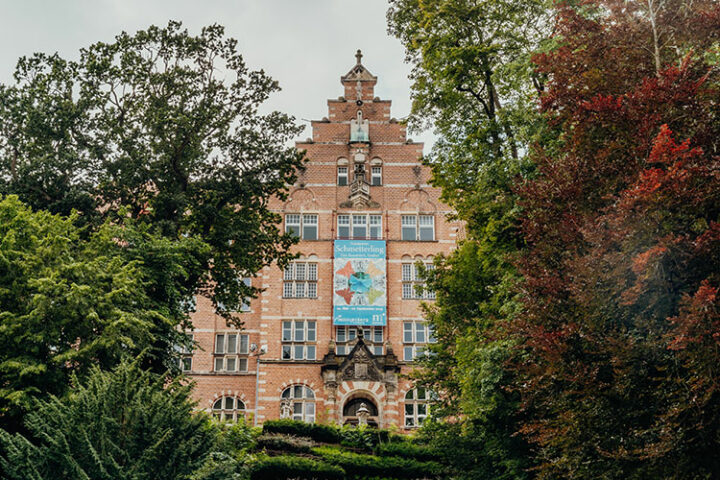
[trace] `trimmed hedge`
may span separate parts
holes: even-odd
[[[407,442],[398,442],[394,443],[382,443],[376,446],[375,450],[375,454],[381,456],[396,456],[406,458],[412,458],[421,461],[442,461],[443,459],[442,455],[436,450],[430,447],[422,445],[418,445]]]
[[[330,443],[340,443],[341,439],[341,435],[339,429],[334,426],[309,423],[287,419],[282,419],[278,420],[268,420],[263,423],[263,433],[275,433],[307,437],[319,442]]]
[[[311,449],[314,445],[311,439],[282,434],[264,434],[259,436],[256,440],[258,447],[276,451],[300,453],[311,453]]]
[[[268,457],[251,466],[250,475],[251,480],[282,480],[286,479],[309,480],[342,480],[346,479],[344,470],[342,468],[322,462],[306,458],[289,456]]]
[[[432,478],[444,478],[445,468],[436,462],[422,462],[412,459],[393,457],[382,457],[345,452],[331,447],[317,447],[311,451],[323,458],[326,462],[340,466],[346,473],[348,478],[366,478],[371,477],[405,479]]]

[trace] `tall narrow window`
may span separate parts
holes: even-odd
[[[434,216],[430,215],[419,215],[419,240],[424,241],[432,241],[435,239],[434,234]]]
[[[405,397],[404,414],[404,423],[406,428],[413,428],[421,426],[429,413],[429,402],[437,399],[434,393],[420,387],[407,392]]]
[[[352,222],[353,226],[352,233],[353,238],[359,239],[363,239],[367,237],[367,215],[352,215]]]
[[[402,240],[407,241],[415,241],[417,238],[417,216],[413,215],[402,215],[401,220],[401,236]]]
[[[338,167],[338,173],[337,182],[338,186],[344,186],[348,185],[348,167]]]
[[[372,166],[371,169],[371,185],[374,186],[378,186],[382,185],[382,167],[380,166]]]
[[[308,240],[317,240],[318,236],[318,216],[313,214],[307,214],[303,216],[303,239]]]
[[[382,215],[369,215],[370,227],[370,235],[369,235],[371,239],[378,239],[382,238]]]
[[[338,218],[338,224],[337,237],[340,239],[345,239],[350,238],[350,215],[338,215],[337,220]]]
[[[295,236],[300,237],[301,231],[300,227],[301,225],[301,215],[297,214],[287,214],[285,217],[285,232],[290,233]]]
[[[248,297],[243,300],[243,302],[241,305],[240,310],[241,312],[245,312],[250,311],[251,303],[251,298]],[[251,287],[252,285],[252,281],[251,277],[245,277],[241,280],[246,286]]]

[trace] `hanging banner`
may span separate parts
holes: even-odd
[[[386,326],[387,309],[386,242],[378,240],[334,240],[334,268],[333,323],[339,325]]]

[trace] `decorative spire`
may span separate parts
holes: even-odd
[[[357,65],[361,65],[361,60],[363,56],[363,55],[360,49],[358,49],[355,55],[357,61]]]

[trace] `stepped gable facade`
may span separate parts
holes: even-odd
[[[415,368],[414,361],[434,339],[419,310],[421,301],[433,302],[433,293],[422,289],[423,281],[418,262],[431,266],[433,257],[453,250],[463,225],[445,220],[450,208],[440,202],[440,191],[430,186],[430,171],[420,163],[423,145],[406,138],[406,126],[391,116],[391,102],[375,96],[376,78],[365,68],[358,50],[354,66],[340,79],[345,95],[328,101],[328,117],[312,122],[312,137],[296,145],[307,153],[308,162],[286,200],[272,199],[272,208],[283,217],[283,229],[301,238],[293,250],[300,255],[286,270],[270,265],[247,281],[264,290],[238,313],[245,325],[241,331],[229,326],[215,313],[209,299],[199,297],[192,318],[197,349],[183,358],[182,366],[197,384],[195,391],[198,407],[220,418],[231,420],[243,416],[256,423],[284,417],[313,422],[358,423],[357,410],[370,411],[366,422],[383,427],[394,425],[409,430],[418,426],[428,413],[431,394],[421,389],[414,389],[405,375]]]

